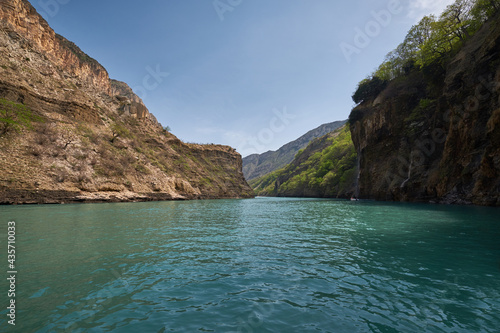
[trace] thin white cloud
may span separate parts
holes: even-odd
[[[439,16],[445,9],[449,5],[455,2],[455,0],[410,0],[409,5],[409,11],[408,16],[417,22],[424,16],[432,14]]]

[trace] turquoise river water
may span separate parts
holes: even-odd
[[[500,209],[491,208],[296,199],[257,198],[250,200],[237,200],[41,206],[0,206],[2,265],[0,332],[6,332],[377,332],[500,332]],[[7,257],[8,221],[16,221],[15,297],[7,297],[10,286]],[[7,307],[12,298],[16,301],[15,326],[10,325]]]

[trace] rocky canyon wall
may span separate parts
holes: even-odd
[[[447,64],[445,69],[437,67],[413,71],[404,77],[394,80],[376,99],[364,102],[352,111],[356,114],[351,128],[353,141],[360,157],[359,191],[362,198],[385,200],[430,202],[500,206],[500,25],[497,17],[484,25]]]

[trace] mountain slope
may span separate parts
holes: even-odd
[[[299,152],[292,162],[284,168],[249,182],[258,196],[266,196],[336,198],[348,198],[355,194],[357,173],[357,155],[352,142],[348,126],[344,125],[343,127],[322,137],[313,140],[303,151]]]
[[[432,65],[419,69],[414,68],[403,76],[393,80],[378,94],[367,99],[352,111],[350,118],[352,137],[360,158],[360,197],[384,200],[413,201],[500,206],[500,84],[500,14],[491,19],[453,55],[443,59],[443,66]]]
[[[310,131],[296,140],[285,145],[276,151],[271,151],[261,154],[254,154],[243,158],[243,172],[247,180],[256,179],[283,167],[292,162],[295,156],[300,150],[305,148],[312,140],[316,139],[336,130],[345,124],[347,121],[338,121],[322,125],[315,129]]]
[[[254,193],[243,178],[241,157],[233,148],[224,146],[186,144],[164,130],[144,104],[125,83],[110,79],[106,70],[71,42],[56,33],[26,0],[2,0],[0,7],[0,203],[86,202],[251,197]]]

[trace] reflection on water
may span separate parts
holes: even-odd
[[[223,332],[480,332],[495,332],[500,325],[500,253],[498,209],[321,200],[279,199],[257,198],[253,200],[238,200],[87,205],[0,207],[1,217],[17,221],[18,251],[18,312],[16,332],[187,332],[200,331]],[[5,309],[0,320],[1,327],[6,327]],[[6,237],[2,237],[0,246],[5,249]],[[1,289],[8,290],[4,280]]]

